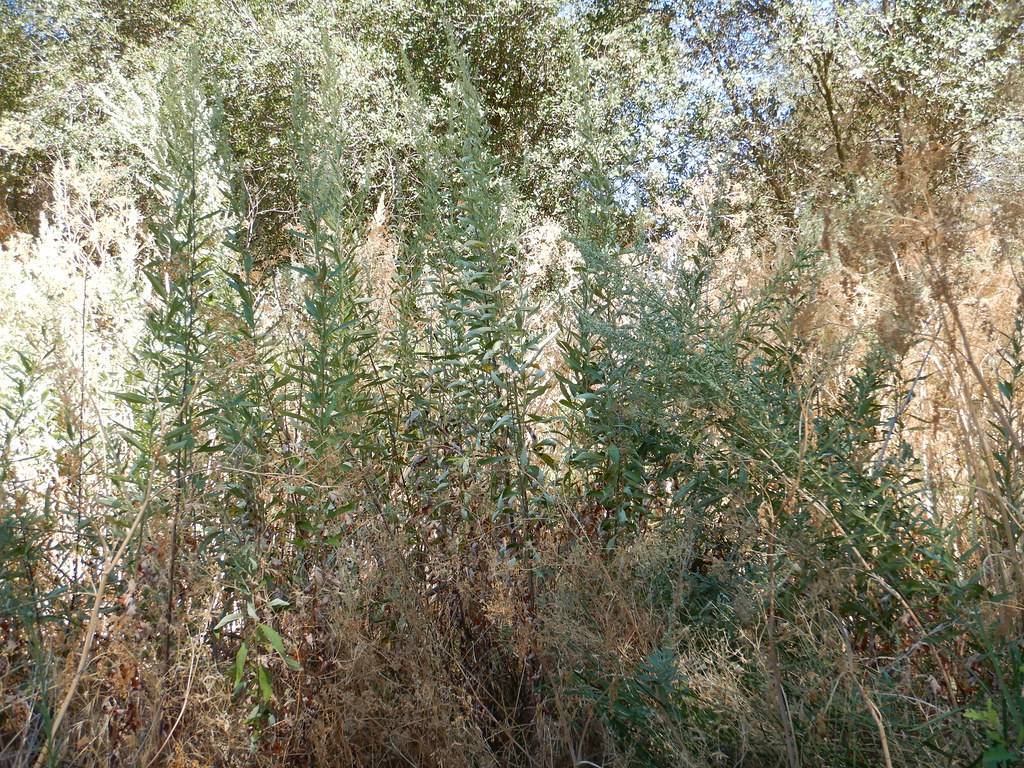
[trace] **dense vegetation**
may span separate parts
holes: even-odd
[[[74,0],[0,0],[0,766],[1024,766],[1024,231],[1024,7],[1010,0],[579,0]]]

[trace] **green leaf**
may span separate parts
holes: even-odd
[[[280,655],[283,657],[286,655],[282,637],[272,628],[265,624],[260,624],[259,628],[270,645]]]
[[[997,745],[986,749],[983,754],[982,761],[983,768],[999,768],[1004,765],[1016,763],[1020,756],[1019,753],[1012,752],[1003,746]]]
[[[289,667],[295,670],[301,669],[299,662],[288,655],[284,646],[283,640],[279,634],[272,628],[265,624],[260,624],[259,628],[269,644],[279,655]]]
[[[259,665],[257,673],[258,684],[261,694],[261,698],[264,704],[268,703],[272,699],[274,695],[269,673],[263,665]]]
[[[243,642],[236,653],[234,664],[234,682],[233,687],[237,688],[241,683],[244,672],[244,669],[248,653],[248,648],[247,643]]]
[[[126,392],[115,392],[114,396],[118,399],[131,403],[138,404],[145,404],[149,402],[148,398],[137,393],[124,391]]]
[[[995,731],[999,728],[999,716],[990,700],[984,710],[972,709],[966,710],[964,714],[967,719],[984,724]]]
[[[548,454],[540,451],[535,451],[535,455],[546,465],[553,470],[558,470],[558,465],[555,459]]]
[[[213,631],[217,631],[224,627],[225,625],[241,618],[242,614],[239,612],[234,612],[225,616],[217,623],[213,629]]]

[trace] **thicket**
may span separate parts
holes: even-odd
[[[594,2],[193,3],[134,1],[0,5],[0,182],[0,765],[847,766],[1024,765],[1024,546],[1022,542],[1024,318],[1020,231],[1022,10],[1008,3]]]

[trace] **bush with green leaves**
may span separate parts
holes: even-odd
[[[0,409],[0,729],[13,764],[307,764],[329,757],[347,764],[512,765],[1010,765],[1020,761],[1021,320],[988,307],[1007,301],[1019,246],[993,125],[1010,137],[1019,17],[1006,9],[954,8],[929,0],[896,7],[599,2],[221,4],[54,5],[65,33],[39,42],[0,94],[0,131],[17,119],[34,135],[3,162],[51,191],[37,235],[14,231],[0,257],[16,278],[0,285],[26,306],[1,314]],[[0,36],[28,49],[42,28],[14,25]],[[41,271],[57,264],[77,288],[50,291]],[[987,275],[980,300],[967,301],[969,276]],[[22,4],[5,5],[0,20],[28,18]],[[139,341],[110,344],[139,324]],[[75,186],[75,172],[107,181]]]

